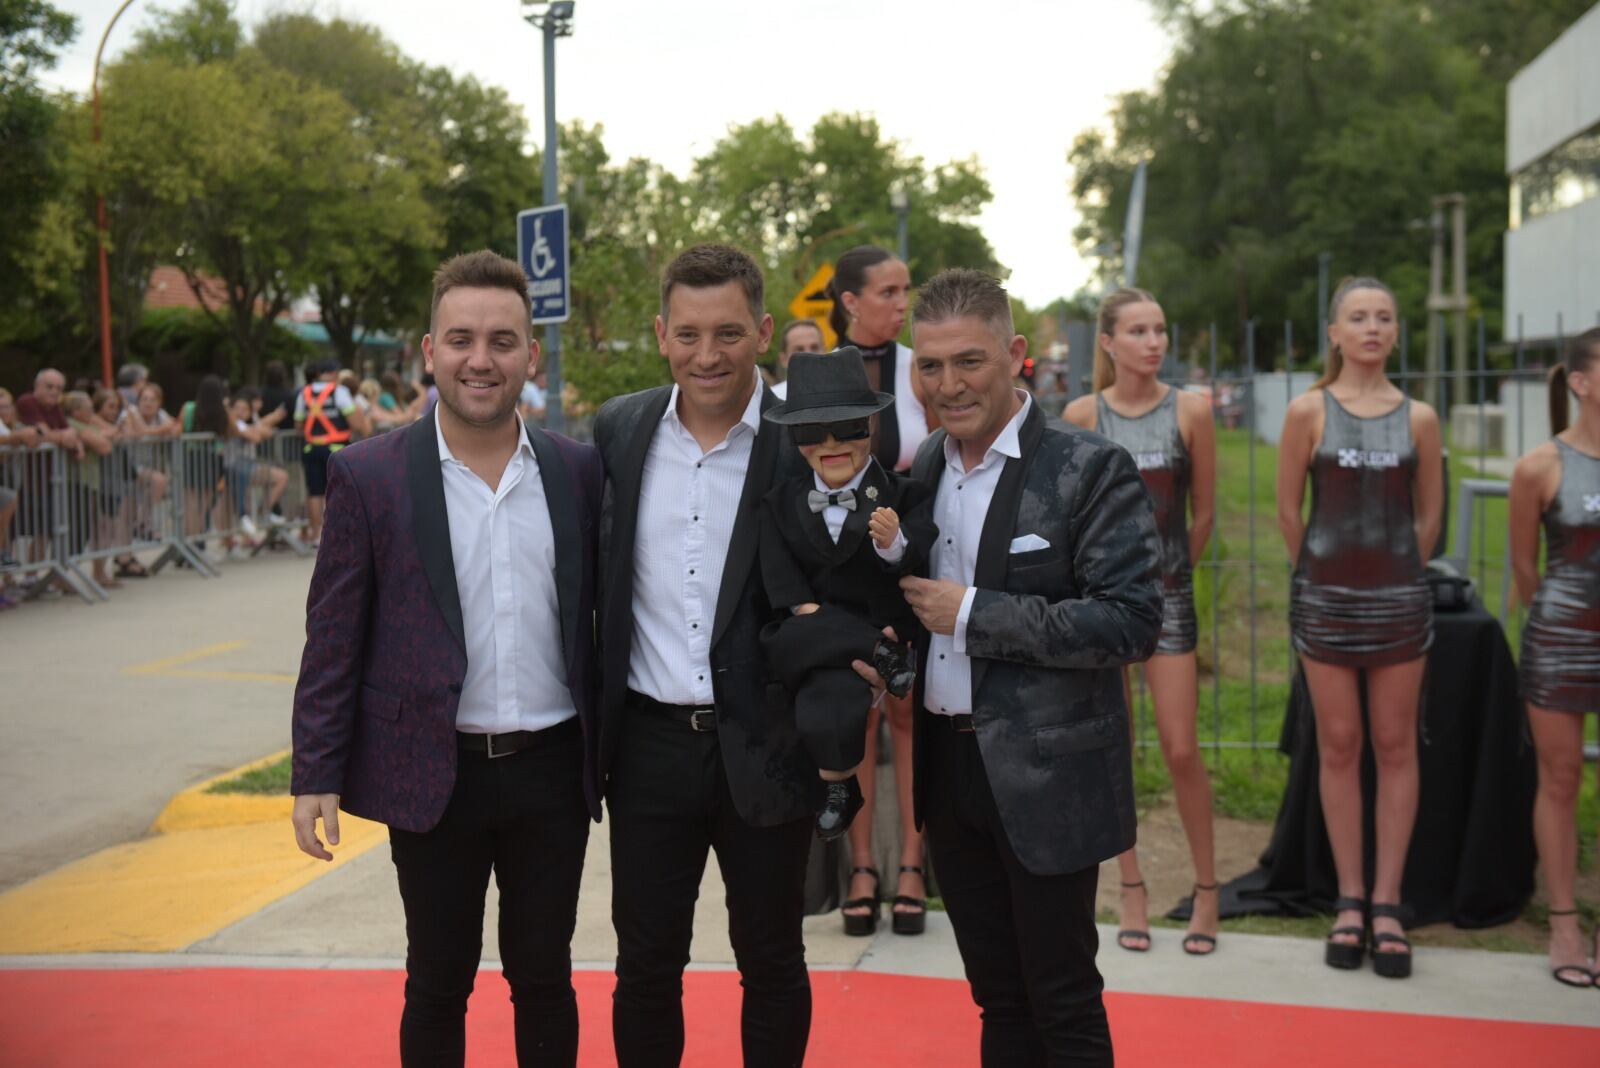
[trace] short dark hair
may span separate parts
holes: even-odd
[[[123,365],[118,371],[116,377],[116,385],[120,388],[132,388],[138,386],[150,376],[148,370],[144,365],[134,362],[130,362]]]
[[[971,317],[983,320],[1007,341],[1015,334],[1009,297],[999,280],[989,274],[969,268],[953,268],[940,272],[924,284],[918,292],[912,315],[913,325],[947,322],[954,319]]]
[[[532,313],[528,287],[528,278],[519,264],[488,249],[458,255],[444,261],[434,272],[429,328],[431,332],[441,299],[450,290],[458,287],[473,288],[505,289],[517,293],[524,307],[527,323],[531,323]]]
[[[737,281],[743,287],[754,321],[760,322],[764,314],[764,281],[760,267],[749,255],[738,249],[724,244],[706,243],[691,247],[674,258],[665,269],[662,280],[660,314],[664,321],[668,318],[669,300],[673,289],[679,285],[695,288],[710,288]]]
[[[806,318],[793,320],[785,324],[779,335],[779,350],[784,351],[788,344],[790,334],[797,329],[809,327],[816,330],[825,339],[825,334],[820,323],[813,319]]]

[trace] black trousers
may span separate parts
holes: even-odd
[[[741,1029],[744,1064],[753,1068],[786,1068],[803,1063],[811,1019],[811,995],[802,939],[804,881],[811,831],[809,818],[765,828],[750,827],[737,815],[730,797],[716,733],[692,731],[689,727],[637,706],[632,696],[608,788],[613,887],[613,921],[618,939],[617,981],[613,1010],[613,1038],[619,1068],[660,1068],[680,1065],[684,1049],[683,972],[689,960],[694,907],[709,851],[715,851],[726,890],[730,937],[743,987]]]
[[[864,758],[866,723],[872,697],[871,686],[855,672],[850,663],[858,658],[871,665],[876,644],[885,638],[881,628],[841,608],[824,604],[817,612],[776,621],[763,628],[761,642],[765,656],[794,699],[796,727],[809,756],[821,770],[847,771],[857,766]]]
[[[1041,876],[1026,871],[1012,850],[1000,818],[974,733],[953,731],[942,722],[926,726],[923,735],[929,739],[926,825],[935,872],[982,1022],[981,1063],[986,1068],[1021,1066],[1110,1066],[1114,1060],[1102,998],[1103,982],[1095,963],[1098,939],[1093,917],[1098,867],[1063,875]]]
[[[424,834],[390,829],[391,848],[405,911],[408,943],[405,1005],[400,1028],[401,1063],[407,1068],[464,1064],[466,1007],[480,965],[485,896],[491,869],[500,891],[499,940],[503,969],[514,1004],[516,1057],[520,1066],[573,1066],[578,1056],[578,1013],[571,977],[571,941],[590,822],[582,789],[582,735],[576,719],[549,728],[533,747],[501,758],[460,753],[454,792],[438,825]]]

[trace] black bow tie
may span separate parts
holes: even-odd
[[[836,505],[844,508],[849,511],[854,511],[856,507],[855,491],[851,489],[844,489],[839,491],[825,492],[814,490],[808,491],[808,502],[810,510],[814,513],[820,513],[830,506]]]

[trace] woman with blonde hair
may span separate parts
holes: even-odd
[[[1182,944],[1186,954],[1205,955],[1215,951],[1219,909],[1213,840],[1212,796],[1207,770],[1199,754],[1197,723],[1198,701],[1197,626],[1192,583],[1192,561],[1201,556],[1213,526],[1215,483],[1215,438],[1210,407],[1205,398],[1160,382],[1158,375],[1168,350],[1167,324],[1158,301],[1143,289],[1123,288],[1109,295],[1100,305],[1092,394],[1072,401],[1063,412],[1064,420],[1095,431],[1127,449],[1133,457],[1153,500],[1162,544],[1164,618],[1156,653],[1143,665],[1155,708],[1158,739],[1172,779],[1176,802],[1194,864],[1195,880],[1190,923]],[[1152,943],[1147,921],[1148,897],[1134,848],[1118,857],[1122,891],[1122,922],[1116,940],[1123,949],[1146,952]],[[1130,673],[1125,670],[1124,677],[1132,724]]]
[[[1582,988],[1596,985],[1600,946],[1590,962],[1574,899],[1577,858],[1576,806],[1582,777],[1584,713],[1600,712],[1600,328],[1592,328],[1574,340],[1548,380],[1552,439],[1529,452],[1516,465],[1509,490],[1511,562],[1519,594],[1530,610],[1522,632],[1519,679],[1538,760],[1538,787],[1534,809],[1534,833],[1549,906],[1551,971],[1557,981]],[[1539,573],[1540,525],[1545,535],[1545,572]],[[1577,400],[1577,421],[1568,427],[1569,394]]]
[[[1291,583],[1290,629],[1313,707],[1319,753],[1320,798],[1338,881],[1335,925],[1325,944],[1325,962],[1335,968],[1359,968],[1367,952],[1369,929],[1374,970],[1382,977],[1405,978],[1412,970],[1411,943],[1403,936],[1402,878],[1419,797],[1417,734],[1426,653],[1432,642],[1432,601],[1423,566],[1439,535],[1443,486],[1439,420],[1431,406],[1412,400],[1387,377],[1385,367],[1398,339],[1398,304],[1390,288],[1372,277],[1343,280],[1332,298],[1328,320],[1329,357],[1325,373],[1312,389],[1291,401],[1283,425],[1277,479],[1278,519],[1295,570]],[[1360,777],[1363,731],[1360,694],[1363,674],[1377,771],[1375,865],[1369,906],[1363,849],[1364,806]],[[1309,521],[1302,517],[1306,482],[1313,490]]]

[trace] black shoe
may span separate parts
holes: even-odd
[[[1363,925],[1359,927],[1350,926],[1333,928],[1325,943],[1325,963],[1330,967],[1349,970],[1361,967],[1367,948],[1367,930],[1365,925],[1366,901],[1359,898],[1341,896],[1334,901],[1334,911],[1361,911],[1364,915]],[[1352,936],[1357,939],[1353,942],[1333,941],[1336,936]]]
[[[857,813],[863,807],[863,799],[856,777],[852,775],[847,779],[835,782],[827,782],[823,806],[817,814],[815,822],[817,837],[823,841],[831,841],[844,835]]]
[[[914,656],[906,647],[881,639],[874,648],[873,665],[885,682],[888,692],[897,697],[903,697],[911,692],[916,676]]]

